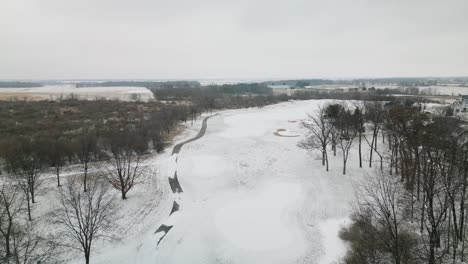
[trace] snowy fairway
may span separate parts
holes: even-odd
[[[181,211],[172,216],[171,222],[174,226],[157,248],[156,263],[318,263],[333,263],[346,253],[346,247],[337,236],[340,226],[347,221],[353,196],[353,183],[365,172],[358,168],[357,157],[350,157],[348,175],[341,175],[341,156],[331,157],[331,171],[326,173],[319,160],[297,147],[298,137],[282,137],[274,134],[278,129],[301,134],[300,121],[325,101],[305,101],[284,103],[259,109],[225,111],[209,120],[208,128],[204,137],[183,147],[178,157],[178,177],[184,192],[181,196]]]
[[[135,214],[126,209],[121,212],[122,216],[117,223],[126,226],[130,235],[123,235],[122,241],[97,247],[96,253],[92,259],[93,263],[115,263],[214,264],[249,264],[296,263],[323,264],[336,263],[346,252],[346,245],[337,237],[340,227],[348,221],[354,194],[354,187],[370,168],[358,169],[357,141],[351,151],[346,175],[342,175],[342,158],[339,150],[335,158],[330,152],[330,172],[326,172],[317,153],[312,155],[296,145],[304,133],[299,123],[319,106],[331,102],[326,99],[285,103],[259,108],[223,111],[209,119],[206,133],[202,138],[184,145],[178,155],[171,156],[169,151],[153,160],[154,166],[159,168],[157,179],[160,196],[148,192],[154,185],[142,189],[137,195],[133,194],[135,200],[133,204],[124,203],[128,207],[137,207],[143,197],[146,204],[155,206],[153,214]],[[173,177],[176,170],[183,193],[171,193],[167,177]],[[201,120],[193,127],[189,127],[178,142],[193,138],[200,129]],[[179,205],[179,210],[169,215],[173,200]],[[162,225],[172,228],[167,232],[154,232]],[[368,156],[366,143],[363,143],[363,157]],[[134,219],[135,224],[128,224],[128,219]],[[80,257],[75,263],[81,263]],[[368,166],[365,160],[364,167]]]

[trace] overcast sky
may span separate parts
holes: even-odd
[[[266,0],[0,0],[0,79],[184,79],[219,78],[325,78],[412,76],[468,76],[468,0],[462,0]]]

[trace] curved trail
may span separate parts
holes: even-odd
[[[218,115],[216,114],[211,116],[205,117],[202,122],[202,126],[198,134],[194,137],[183,142],[176,144],[173,148],[172,155],[177,155],[180,153],[181,149],[184,145],[197,140],[204,136],[207,128],[207,122],[209,118]],[[174,194],[182,193],[183,191],[178,180],[177,175],[177,168],[175,172],[173,178],[169,177],[168,178],[171,189]],[[157,244],[158,246],[167,234],[173,226],[171,224],[170,226],[162,224],[155,232],[155,234],[159,232],[164,232]],[[169,216],[175,212],[179,210],[179,204],[174,200],[172,209]],[[177,157],[176,162],[177,164]]]
[[[297,146],[297,139],[279,137],[273,133],[278,129],[284,129],[279,135],[301,135],[305,132],[298,123],[289,120],[307,120],[307,112],[315,110],[328,101],[312,100],[305,102],[290,102],[260,109],[243,109],[223,112],[221,116],[210,121],[210,130],[206,132],[206,137],[183,149],[180,165],[176,162],[177,154],[169,157],[167,169],[163,177],[174,178],[176,170],[184,192],[173,194],[173,200],[180,204],[179,210],[163,222],[170,233],[159,246],[147,250],[155,255],[147,259],[169,264],[189,263],[194,264],[220,263],[243,264],[259,264],[311,263],[322,264],[339,263],[348,250],[348,245],[339,238],[339,229],[349,223],[349,216],[352,211],[351,205],[354,200],[354,187],[360,183],[364,175],[372,172],[353,166],[349,171],[349,176],[343,177],[340,166],[331,167],[330,173],[325,171],[320,162],[311,162],[309,153],[302,150]],[[147,245],[154,247],[164,233],[162,228]],[[171,212],[166,195],[165,216]],[[193,129],[191,135],[182,141],[196,136],[199,131]],[[340,158],[333,156],[333,163],[340,164]],[[350,156],[353,164],[357,164],[356,156]],[[199,130],[202,126],[202,119],[197,122]]]
[[[174,146],[173,150],[172,155],[177,154],[179,153],[183,145],[194,141],[199,139],[204,136],[207,126],[207,120],[212,116],[208,116],[207,118],[206,116],[202,122],[202,126],[198,134],[193,138],[180,143]],[[219,114],[215,114],[214,117],[215,116]]]

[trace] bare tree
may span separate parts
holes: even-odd
[[[370,148],[369,167],[372,167],[372,163],[373,153],[377,148],[377,139],[379,131],[380,131],[383,120],[384,114],[382,103],[377,101],[373,101],[371,102],[366,102],[365,105],[365,114],[366,118],[371,124],[372,138],[370,142]]]
[[[32,220],[31,209],[31,202],[35,204],[35,196],[36,190],[42,183],[40,176],[40,172],[42,168],[42,162],[36,149],[34,144],[27,139],[21,139],[10,144],[6,159],[7,165],[10,171],[10,175],[16,182],[16,183],[24,193],[24,197],[27,203],[28,217],[30,221]]]
[[[442,242],[441,236],[443,227],[447,220],[450,206],[450,200],[444,187],[444,178],[446,177],[447,169],[443,161],[445,153],[439,149],[438,145],[442,143],[441,138],[437,138],[437,131],[433,131],[423,146],[422,157],[423,168],[422,175],[422,187],[423,197],[422,202],[421,231],[424,235],[425,241],[428,245],[426,257],[429,264],[435,264],[439,260],[443,258],[447,251],[441,248]]]
[[[83,193],[80,190],[81,186],[77,182],[75,178],[69,180],[65,188],[60,193],[60,198],[61,208],[55,214],[55,221],[62,227],[65,236],[75,242],[68,245],[65,245],[84,253],[86,264],[90,263],[91,250],[94,241],[104,236],[105,232],[111,228],[112,202],[112,198],[108,194],[108,184],[96,178],[91,178],[89,184],[87,192]]]
[[[365,123],[364,116],[362,108],[359,104],[355,104],[355,110],[353,114],[354,126],[358,134],[358,143],[359,167],[362,168],[362,138],[363,134],[365,131]]]
[[[336,148],[339,136],[339,132],[336,126],[337,126],[337,122],[339,121],[339,117],[340,113],[344,111],[344,106],[341,104],[330,104],[325,107],[325,114],[327,119],[330,123],[332,127],[331,132],[331,141],[333,153],[334,156],[336,156]]]
[[[61,186],[60,179],[60,172],[66,161],[67,152],[66,148],[66,144],[63,139],[58,136],[55,137],[50,140],[50,149],[47,154],[48,154],[49,161],[50,163],[55,169],[57,180],[57,186],[59,187]]]
[[[323,108],[319,107],[318,111],[313,115],[309,115],[310,122],[302,122],[302,126],[308,130],[308,134],[304,140],[299,143],[299,146],[305,149],[313,150],[314,149],[319,149],[322,154],[322,165],[326,166],[326,171],[330,170],[329,169],[327,150],[327,147],[330,142],[331,138],[332,126],[326,118],[325,111]]]
[[[2,247],[0,250],[0,263],[28,264],[39,263],[52,259],[52,254],[56,247],[53,238],[46,238],[37,234],[30,222],[25,224],[20,214],[23,210],[23,201],[20,188],[12,183],[3,184],[0,190],[0,235],[1,239],[0,244]]]
[[[352,115],[349,111],[343,110],[340,114],[335,126],[339,134],[338,138],[339,142],[339,146],[342,152],[343,158],[343,174],[346,174],[346,166],[349,154],[349,151],[352,145],[357,133],[354,126],[355,121]]]
[[[375,148],[371,147],[375,145],[375,141],[369,141],[369,140],[365,135],[364,138],[365,140],[369,146],[371,150],[372,151],[379,156],[380,162],[380,170],[383,170],[383,161],[384,155],[379,151]]]
[[[377,235],[375,237],[379,239],[379,243],[383,246],[383,251],[389,254],[393,259],[392,263],[398,264],[403,263],[408,263],[409,259],[413,258],[411,248],[414,243],[409,236],[408,230],[404,230],[401,224],[404,220],[405,195],[404,190],[397,178],[387,174],[382,171],[376,171],[376,175],[368,176],[363,183],[358,189],[357,200],[358,204],[359,214],[365,216],[360,218],[368,222],[369,226],[372,226]]]
[[[4,248],[1,252],[4,259],[8,259],[12,256],[13,252],[12,247],[12,242],[14,234],[16,222],[18,220],[20,212],[22,211],[23,200],[20,196],[20,191],[18,187],[11,184],[2,184],[0,191],[0,233],[3,242]]]
[[[15,264],[26,264],[49,263],[53,263],[54,257],[54,253],[58,246],[53,237],[45,237],[37,234],[37,230],[34,230],[33,226],[29,223],[30,224],[23,225],[15,229],[12,242],[13,248],[13,254],[11,259],[10,257],[10,263]]]
[[[97,143],[97,138],[94,130],[87,126],[84,126],[82,130],[75,143],[76,150],[78,158],[83,167],[84,171],[83,178],[83,188],[85,193],[87,190],[87,180],[89,165],[92,159],[93,153],[95,152]]]
[[[107,146],[111,156],[107,170],[106,176],[113,187],[121,192],[121,199],[127,199],[127,193],[134,187],[136,179],[141,175],[142,171],[140,165],[141,160],[140,155],[141,151],[145,147],[139,148],[138,145],[145,145],[146,142],[138,140],[138,136],[124,130],[109,136]]]

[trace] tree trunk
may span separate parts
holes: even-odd
[[[370,169],[372,167],[372,163],[373,151],[374,140],[375,138],[373,137],[370,145],[371,149],[370,147],[370,152],[369,165]]]
[[[334,136],[333,132],[331,132],[331,150],[334,151],[335,145]]]
[[[362,168],[362,161],[361,142],[362,134],[360,131],[359,136],[359,167]]]
[[[375,145],[374,148],[376,152],[378,148],[377,149],[378,145],[378,131],[376,131],[374,136],[375,138],[374,143]]]
[[[462,187],[462,193],[460,201],[460,225],[459,223],[460,228],[459,232],[460,232],[458,236],[461,242],[463,239],[463,230],[465,225],[464,221],[465,217],[465,201],[467,185],[467,172],[466,163],[465,165],[464,172],[463,176],[464,175]]]
[[[34,181],[30,182],[30,188],[29,188],[31,196],[31,200],[34,205],[35,201],[35,193],[34,186],[34,182],[32,182]]]
[[[324,151],[322,151],[322,166],[325,166],[326,152]]]
[[[343,158],[343,175],[347,174],[346,173],[346,162],[347,162],[345,158]]]
[[[61,186],[60,181],[60,169],[57,165],[56,170],[57,182],[57,186],[59,187]]]
[[[466,225],[467,219],[464,219],[463,226],[461,226],[462,236],[461,234],[462,239],[461,256],[461,260],[463,263],[464,259],[465,242],[464,236],[465,238],[466,230]],[[468,214],[464,214],[467,216],[468,216]]]
[[[29,221],[32,221],[31,210],[30,204],[29,195],[26,196],[27,203],[28,217]]]
[[[394,162],[395,166],[395,174],[398,174],[398,170],[399,166],[398,164],[398,160],[399,146],[396,146],[395,149],[395,158]]]
[[[5,251],[6,251],[5,255],[7,259],[11,256],[10,241],[11,227],[11,223],[8,229],[10,229],[6,232],[9,232],[4,236],[5,238]]]
[[[429,243],[429,255],[428,264],[436,264],[435,255],[435,250],[438,246],[440,243],[439,239],[437,232],[433,227],[430,234]]]
[[[425,194],[423,194],[422,208],[421,213],[422,211],[421,215],[420,224],[420,232],[422,233],[424,229],[424,225],[425,211]]]
[[[84,168],[84,192],[87,192],[87,177],[88,167],[87,163],[85,163]]]
[[[326,166],[326,170],[328,173],[329,169],[329,165],[327,152],[325,152],[325,156],[326,160],[325,158]]]

